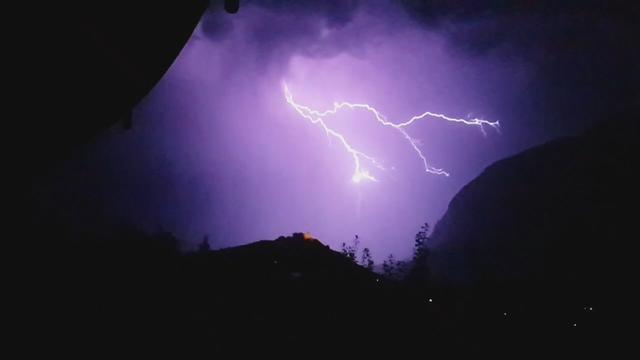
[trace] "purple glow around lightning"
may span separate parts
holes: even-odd
[[[535,72],[527,67],[492,57],[468,57],[452,50],[445,38],[417,25],[390,1],[362,1],[347,23],[328,23],[324,12],[318,12],[331,2],[302,2],[315,9],[300,8],[293,13],[267,8],[254,1],[235,16],[210,11],[163,79],[135,109],[134,131],[111,131],[84,155],[68,180],[59,181],[61,192],[72,191],[82,193],[64,197],[68,207],[91,202],[124,223],[136,224],[152,234],[160,226],[187,241],[189,250],[199,243],[206,232],[216,247],[234,246],[306,230],[334,249],[358,233],[380,263],[390,253],[399,258],[410,258],[416,229],[424,221],[436,223],[457,191],[496,160],[547,139],[530,127],[529,108],[517,106],[517,98],[528,92]],[[506,127],[502,119],[509,119],[509,137],[493,137],[494,129],[473,120],[452,119],[482,117]],[[430,176],[422,162],[446,172],[452,176]],[[446,114],[451,120],[432,116],[423,110]],[[484,129],[491,141],[487,141],[478,133]],[[63,206],[63,199],[56,198],[54,206]],[[81,216],[92,215],[79,206]],[[282,82],[288,83],[288,97]],[[477,110],[482,114],[466,116]]]
[[[324,120],[326,117],[334,115],[339,111],[345,109],[358,110],[362,109],[372,113],[377,122],[384,126],[391,127],[399,131],[415,152],[422,161],[426,172],[431,174],[449,176],[449,173],[442,169],[431,166],[413,138],[403,129],[410,126],[419,120],[423,120],[429,117],[462,124],[479,127],[483,135],[487,135],[483,126],[489,126],[499,132],[500,126],[498,121],[492,122],[478,118],[468,119],[454,118],[441,114],[426,111],[419,115],[414,116],[405,122],[397,123],[390,122],[384,115],[372,106],[368,104],[353,103],[345,102],[335,102],[332,109],[321,111],[315,110],[309,107],[295,102],[292,94],[286,83],[282,83],[286,101],[290,105],[304,118],[314,124],[321,126],[327,135],[338,139],[352,157],[354,162],[354,173],[352,177],[353,182],[358,183],[363,180],[378,181],[374,176],[362,168],[361,159],[367,160],[380,169],[385,170],[378,160],[353,147],[348,141],[344,135],[329,127]]]

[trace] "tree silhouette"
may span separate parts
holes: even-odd
[[[199,244],[198,249],[199,252],[204,253],[208,252],[211,250],[209,242],[208,235],[205,235],[203,238],[202,242]]]
[[[422,261],[426,260],[427,252],[426,243],[429,239],[429,236],[428,236],[430,229],[428,222],[425,222],[421,227],[420,231],[415,235],[414,246],[413,258],[414,262],[418,261]]]
[[[426,286],[429,277],[428,258],[429,250],[428,252],[427,243],[429,239],[429,235],[430,227],[427,221],[421,227],[420,231],[415,235],[412,266],[411,267],[407,279],[410,284],[421,287]]]
[[[344,241],[342,244],[341,253],[355,263],[357,262],[357,257],[358,249],[360,241],[358,235],[355,235],[352,245],[347,245]]]
[[[365,247],[362,252],[361,259],[361,265],[368,269],[369,270],[373,270],[374,261],[373,261],[371,253],[369,249]]]
[[[397,260],[395,263],[395,277],[399,280],[405,279],[411,267],[409,262],[407,261]]]
[[[390,254],[387,259],[383,262],[383,271],[386,277],[389,278],[393,278],[395,277],[396,269],[396,263],[395,258],[393,254]]]
[[[356,259],[360,243],[359,236],[356,234],[353,241],[353,254],[352,256],[354,261],[356,261]]]

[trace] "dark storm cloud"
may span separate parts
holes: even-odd
[[[295,54],[311,57],[328,57],[344,51],[355,51],[362,46],[363,38],[371,38],[376,36],[376,27],[365,27],[349,28],[355,18],[364,7],[362,2],[357,0],[343,0],[321,1],[305,0],[297,1],[275,0],[242,1],[240,12],[232,18],[227,15],[214,6],[205,13],[201,22],[202,33],[211,40],[216,41],[225,37],[237,22],[242,22],[244,39],[251,46],[251,51],[262,57],[261,64],[284,64]],[[366,9],[371,10],[386,6],[383,2],[367,3]]]
[[[599,0],[539,0],[535,1],[525,0],[500,1],[496,0],[460,0],[456,1],[438,0],[401,0],[402,4],[411,15],[423,22],[424,25],[432,27],[440,26],[447,22],[459,22],[472,21],[484,18],[509,18],[533,16],[551,17],[556,16],[573,16],[596,19],[608,18],[618,20],[632,20],[637,7],[633,2],[620,0],[607,1]]]
[[[360,0],[328,0],[324,1],[308,0],[260,0],[256,1],[248,1],[247,5],[251,4],[291,16],[300,16],[308,18],[325,19],[330,26],[342,26],[351,21],[360,4]]]
[[[232,22],[230,16],[219,16],[220,10],[214,7],[209,7],[202,17],[199,25],[202,32],[209,40],[215,41],[224,38],[233,28]]]
[[[634,44],[632,40],[635,26],[633,16],[636,7],[632,2],[587,0],[583,1],[506,1],[486,0],[474,1],[470,0],[452,1],[430,0],[403,0],[404,8],[420,23],[429,29],[447,34],[453,43],[471,53],[480,54],[502,46],[510,55],[526,57],[533,61],[542,61],[561,56],[595,55],[600,53],[605,56],[609,51],[630,51]]]
[[[457,50],[472,56],[482,56],[490,52],[532,65],[538,72],[530,88],[531,107],[542,109],[545,113],[537,114],[548,120],[546,125],[565,132],[580,128],[581,123],[588,123],[601,120],[609,113],[630,107],[638,99],[637,85],[640,80],[638,65],[640,61],[636,35],[638,31],[637,21],[638,7],[635,2],[623,1],[572,0],[562,1],[545,0],[533,1],[462,0],[458,1],[431,0],[403,0],[403,4],[408,13],[428,30],[440,32],[447,37]]]
[[[638,13],[636,2],[622,1],[575,0],[556,1],[552,0],[533,1],[529,0],[502,1],[494,0],[432,0],[372,1],[255,0],[243,2],[240,16],[248,16],[251,21],[243,22],[248,28],[243,31],[254,52],[262,58],[261,64],[283,66],[295,55],[311,57],[329,57],[342,52],[358,53],[363,41],[394,30],[398,16],[398,8],[403,9],[423,29],[443,35],[449,40],[452,50],[462,57],[500,56],[511,61],[519,62],[536,70],[536,75],[531,83],[527,99],[517,106],[531,107],[533,116],[553,133],[572,133],[579,132],[613,111],[623,110],[639,97],[635,86],[640,80],[638,65],[640,61],[635,36],[639,27],[633,22]],[[232,20],[218,11],[209,11],[202,19],[202,31],[212,40],[223,38],[233,26]],[[362,26],[353,26],[358,15],[375,12],[377,23]]]

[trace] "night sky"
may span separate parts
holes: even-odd
[[[171,230],[191,248],[207,233],[214,247],[226,247],[305,230],[335,249],[358,233],[362,246],[370,247],[377,262],[392,253],[401,258],[410,256],[413,236],[423,222],[437,223],[454,194],[493,162],[548,140],[585,131],[607,114],[626,105],[638,80],[637,53],[632,52],[631,24],[617,18],[616,2],[584,1],[513,1],[506,5],[492,1],[429,1],[368,1],[245,1],[235,16],[214,7],[208,10],[174,64],[150,93],[135,107],[131,131],[117,125],[80,150],[48,179],[45,194],[56,211],[83,225],[103,218],[132,224],[148,231]],[[286,81],[297,102],[319,110],[331,109],[335,102],[345,101],[371,104],[395,124],[427,110],[458,118],[480,118],[501,123],[500,133],[486,127],[486,137],[477,127],[428,118],[407,128],[432,166],[447,170],[449,177],[426,173],[421,161],[398,132],[378,125],[366,111],[346,110],[326,121],[354,145],[384,163],[385,171],[363,161],[363,165],[378,181],[353,183],[353,159],[335,138],[331,140],[318,125],[311,124],[287,104],[282,86]]]

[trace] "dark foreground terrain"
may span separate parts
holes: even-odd
[[[174,6],[160,7],[158,2],[146,1],[134,6],[131,2],[104,2],[84,11],[84,18],[52,2],[51,8],[14,14],[28,24],[13,31],[44,40],[24,73],[34,77],[15,90],[26,94],[19,118],[10,118],[19,128],[8,135],[21,140],[19,165],[7,176],[19,184],[10,222],[17,231],[5,233],[4,272],[10,279],[3,288],[9,337],[4,338],[19,357],[52,357],[76,355],[89,359],[104,355],[116,358],[166,356],[170,358],[262,356],[386,357],[390,358],[469,355],[477,357],[500,355],[518,358],[537,353],[549,356],[603,355],[611,358],[633,343],[630,296],[635,291],[635,227],[637,172],[637,101],[624,113],[609,114],[589,135],[555,141],[494,164],[458,194],[435,229],[429,248],[429,283],[416,284],[370,272],[319,242],[300,235],[223,250],[185,253],[178,250],[179,240],[165,233],[151,235],[124,227],[71,226],[39,207],[31,196],[33,186],[77,149],[111,126],[135,127],[130,114],[135,105],[162,76],[188,38],[206,6],[206,2],[173,1]],[[155,16],[146,16],[148,7],[153,5]],[[42,64],[43,54],[55,54]]]
[[[503,354],[515,356],[537,351],[552,355],[562,350],[573,353],[616,352],[627,342],[624,331],[628,318],[625,292],[632,287],[631,214],[625,210],[631,176],[634,127],[603,129],[579,137],[555,141],[494,164],[457,194],[428,242],[427,283],[374,273],[319,242],[302,234],[214,251],[203,245],[197,252],[179,252],[179,240],[167,233],[149,235],[126,227],[85,228],[54,221],[46,212],[33,217],[17,266],[19,305],[14,311],[25,350],[75,352],[89,356],[116,352],[171,353],[177,356],[226,354],[367,355],[386,354]]]
[[[20,331],[25,335],[24,351],[85,355],[89,357],[108,354],[172,354],[181,358],[195,355],[290,354],[326,355],[345,354],[364,356],[386,353],[395,356],[416,351],[426,354],[473,354],[522,353],[523,349],[554,351],[558,348],[580,352],[600,348],[606,339],[606,311],[602,304],[523,301],[503,296],[518,289],[451,288],[443,286],[417,287],[410,283],[388,280],[357,265],[341,254],[331,250],[315,239],[306,239],[300,235],[217,251],[203,250],[185,255],[175,250],[175,239],[168,235],[149,236],[133,231],[123,231],[114,239],[59,243],[34,257],[40,265],[22,285],[21,294],[27,298],[19,306]]]

